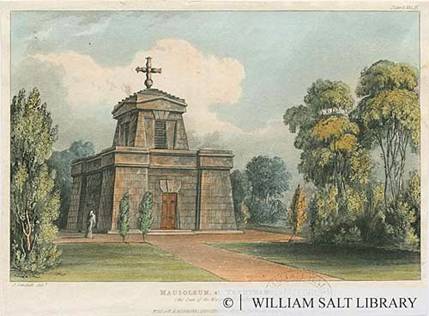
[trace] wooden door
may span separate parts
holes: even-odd
[[[176,214],[177,194],[175,193],[163,193],[162,196],[162,202],[161,223],[160,228],[163,229],[175,229]]]

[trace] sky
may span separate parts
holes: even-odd
[[[115,125],[111,112],[117,102],[144,87],[144,77],[134,71],[136,66],[144,66],[146,56],[151,55],[153,67],[162,67],[162,74],[153,74],[154,87],[186,99],[188,107],[184,117],[191,147],[220,147],[233,150],[235,167],[242,169],[254,155],[278,156],[284,159],[295,183],[301,181],[297,169],[300,152],[293,147],[294,136],[283,123],[282,118],[287,108],[301,104],[309,86],[318,79],[342,80],[355,90],[361,71],[382,58],[419,66],[419,18],[417,12],[283,11],[210,11],[163,11],[14,11],[11,18],[11,38],[12,96],[22,88],[38,87],[59,129],[59,138],[55,145],[56,150],[67,148],[75,139],[91,140],[98,150],[111,146]]]

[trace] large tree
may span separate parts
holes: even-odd
[[[318,189],[325,189],[329,186],[335,186],[340,198],[343,198],[348,185],[355,180],[365,182],[369,172],[369,158],[366,152],[359,145],[358,141],[359,129],[358,125],[350,120],[348,115],[353,106],[353,100],[349,87],[341,81],[318,80],[312,84],[304,98],[305,105],[294,106],[288,109],[284,116],[284,123],[289,126],[290,131],[297,134],[295,141],[295,148],[302,150],[300,163],[298,169],[303,174],[306,181],[311,181]]]
[[[289,126],[290,131],[297,134],[295,141],[295,147],[301,150],[301,160],[298,166],[299,172],[303,174],[305,180],[313,183],[317,189],[310,201],[310,223],[312,231],[313,240],[327,242],[347,242],[356,238],[360,233],[355,225],[356,213],[363,211],[357,205],[360,197],[357,193],[368,183],[371,167],[370,158],[367,150],[360,145],[359,140],[360,130],[358,124],[350,119],[349,115],[353,108],[354,102],[349,87],[341,81],[318,80],[310,86],[304,99],[304,105],[295,106],[287,110],[284,116],[284,123]]]
[[[406,157],[410,147],[415,150],[419,144],[420,134],[420,119],[419,102],[417,89],[418,83],[418,71],[409,65],[384,60],[380,60],[362,71],[359,84],[356,93],[361,99],[353,116],[362,130],[362,137],[361,142],[370,148],[379,147],[384,167],[384,193],[385,203],[396,203],[404,187],[404,172]]]
[[[55,265],[59,262],[60,253],[53,242],[56,237],[57,229],[53,222],[58,217],[59,199],[54,189],[54,181],[48,171],[47,160],[51,153],[53,143],[56,139],[57,129],[53,125],[50,113],[48,112],[46,104],[41,102],[40,95],[38,89],[33,89],[26,98],[25,90],[21,90],[18,95],[14,96],[11,105],[11,169],[11,267],[24,275],[39,273]]]
[[[69,148],[62,151],[54,151],[48,161],[49,170],[55,170],[55,188],[60,194],[60,200],[61,200],[59,217],[56,221],[57,226],[61,229],[66,228],[68,212],[70,205],[71,190],[72,186],[71,167],[72,161],[76,159],[86,157],[94,154],[95,152],[93,143],[86,141],[78,140],[80,141],[74,141]]]
[[[289,183],[290,175],[286,168],[285,162],[280,157],[254,156],[246,166],[246,176],[249,182],[250,188],[250,197],[248,203],[250,209],[251,217],[250,219],[254,222],[258,222],[265,221],[272,222],[278,219],[279,214],[285,209],[280,199],[285,191],[289,190]]]

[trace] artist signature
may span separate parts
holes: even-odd
[[[48,284],[45,282],[18,282],[16,283],[12,283],[10,284],[14,287],[46,287]]]

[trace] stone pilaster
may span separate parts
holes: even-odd
[[[234,213],[230,175],[230,171],[233,166],[232,162],[233,156],[231,151],[221,150],[213,150],[203,149],[198,152],[198,161],[200,177],[199,182],[199,211],[197,215],[199,216],[199,227],[196,229],[207,230],[230,230],[237,229]]]

